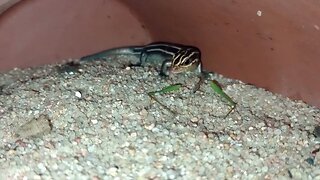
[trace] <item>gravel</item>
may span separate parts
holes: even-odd
[[[123,56],[116,56],[103,61],[60,64],[26,69],[16,69],[0,75],[0,179],[290,179],[320,179],[320,139],[319,135],[320,109],[308,105],[300,101],[295,101],[239,81],[225,78],[217,74],[211,74],[210,78],[219,81],[224,90],[237,104],[236,109],[225,118],[226,113],[230,110],[228,103],[211,90],[208,79],[195,94],[191,91],[198,79],[194,73],[180,74],[170,78],[161,78],[158,74],[159,67],[131,67],[125,66],[131,58]],[[149,97],[147,92],[155,91],[174,83],[182,83],[183,87],[179,91],[154,95],[158,100],[177,114],[174,114]]]

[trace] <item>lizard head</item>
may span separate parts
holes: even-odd
[[[170,66],[169,71],[170,74],[174,74],[188,71],[192,71],[199,67],[201,64],[201,54],[199,49],[192,47],[186,47],[188,48],[183,48],[180,50],[173,56],[172,61]]]

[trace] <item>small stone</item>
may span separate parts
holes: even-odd
[[[161,161],[158,161],[154,162],[153,166],[158,169],[162,169],[164,165],[163,164]]]
[[[112,176],[116,176],[117,174],[118,168],[114,167],[112,167],[107,170],[107,174],[108,174]]]
[[[95,124],[94,125],[98,123],[98,120],[94,119],[90,121],[93,123],[91,124]]]
[[[151,124],[143,126],[146,128],[146,129],[151,130],[155,127],[155,124],[153,123]]]
[[[91,153],[95,151],[96,149],[95,145],[92,145],[88,147],[88,152],[92,152]]]
[[[305,160],[308,164],[312,165],[316,164],[313,162],[315,162],[313,157],[310,157]]]
[[[171,179],[176,179],[176,172],[172,170],[170,170],[166,173],[168,174],[168,178]]]
[[[277,135],[279,135],[283,132],[279,129],[277,129],[273,132]]]
[[[199,119],[195,117],[193,117],[192,119],[191,117],[191,122],[195,123],[199,121]]]
[[[80,91],[75,91],[75,96],[80,99],[81,97],[82,99],[82,95]]]
[[[131,139],[132,138],[136,138],[137,137],[137,133],[135,132],[134,132],[130,134]]]
[[[113,131],[117,129],[117,127],[113,125],[109,128]]]
[[[257,12],[257,16],[260,16],[258,17],[262,16],[262,11],[258,10]]]
[[[147,117],[148,113],[146,109],[142,109],[139,113],[140,117],[141,115],[143,119]]]
[[[42,174],[43,173],[46,171],[46,168],[44,164],[43,163],[39,163],[37,166]]]

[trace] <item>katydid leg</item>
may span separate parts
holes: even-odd
[[[174,84],[169,86],[163,88],[163,89],[156,91],[148,92],[148,96],[152,99],[156,101],[158,103],[164,108],[171,112],[172,114],[176,114],[178,113],[172,110],[161,102],[154,96],[157,94],[162,94],[170,92],[179,90],[181,88],[182,84]]]
[[[210,83],[211,88],[220,96],[226,100],[231,108],[225,116],[224,118],[225,118],[234,110],[236,106],[236,102],[233,101],[230,96],[229,96],[224,92],[219,84],[216,80],[212,80]]]

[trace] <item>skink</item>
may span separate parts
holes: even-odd
[[[169,76],[170,75],[184,72],[197,70],[199,75],[200,79],[194,89],[194,92],[198,90],[203,82],[205,77],[202,67],[201,58],[201,52],[197,47],[193,46],[179,44],[173,43],[160,42],[156,42],[143,46],[131,46],[111,49],[103,51],[87,56],[82,57],[79,61],[89,61],[99,59],[103,59],[111,55],[119,55],[126,54],[133,55],[137,56],[140,60],[138,64],[134,64],[133,66],[143,66],[147,63],[155,60],[149,57],[156,55],[162,61],[161,64],[160,76],[161,75]]]

